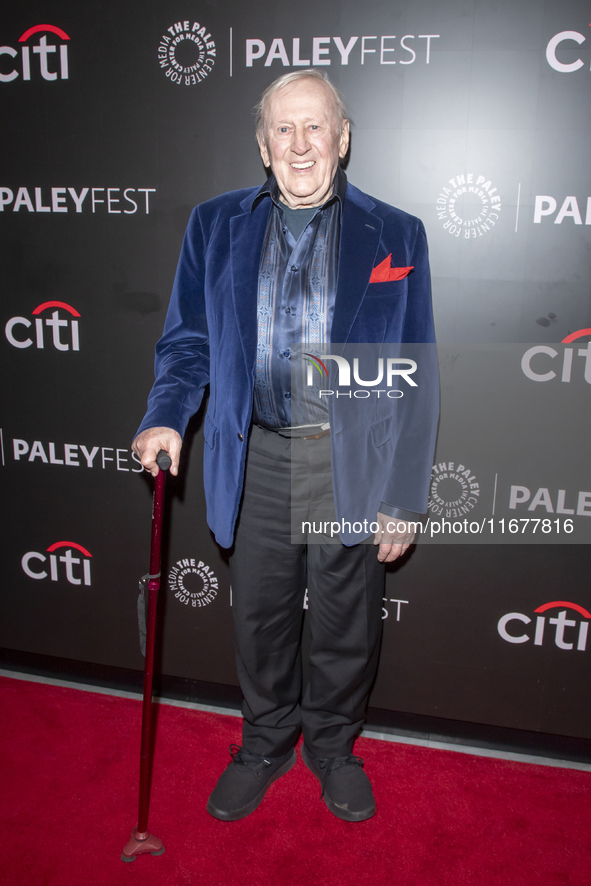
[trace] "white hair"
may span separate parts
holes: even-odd
[[[254,109],[256,113],[256,135],[262,143],[266,143],[265,130],[269,101],[275,93],[289,84],[305,78],[319,81],[325,85],[329,92],[332,100],[335,117],[337,121],[339,133],[342,133],[343,124],[348,118],[347,110],[343,99],[338,89],[329,79],[325,71],[310,68],[302,70],[289,72],[279,77],[266,88]]]

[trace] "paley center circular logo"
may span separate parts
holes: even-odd
[[[471,470],[465,465],[452,462],[442,462],[433,466],[431,480],[428,509],[434,515],[450,518],[463,516],[471,512],[478,503],[480,494],[480,486]]]
[[[468,240],[481,237],[493,228],[499,220],[501,208],[501,198],[491,180],[482,175],[469,172],[457,175],[449,180],[439,193],[436,203],[437,216],[449,234],[457,238],[461,237]]]
[[[167,77],[175,84],[188,86],[195,85],[205,79],[212,72],[216,57],[216,47],[215,42],[205,26],[196,21],[185,20],[172,24],[162,36],[158,48],[158,62]]]
[[[218,580],[211,568],[202,561],[197,561],[193,558],[186,558],[177,561],[170,571],[168,578],[169,587],[178,601],[187,606],[191,605],[194,609],[203,607],[214,601],[218,593]]]

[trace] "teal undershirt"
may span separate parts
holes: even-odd
[[[283,204],[282,206],[285,222],[288,229],[297,242],[301,234],[307,225],[317,212],[318,207],[304,208],[293,209]]]

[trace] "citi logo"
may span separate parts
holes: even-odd
[[[570,383],[572,379],[582,377],[587,383],[591,384],[591,340],[583,347],[576,348],[564,347],[561,355],[559,351],[549,345],[537,345],[530,348],[524,353],[521,362],[521,367],[525,376],[535,382],[548,382],[558,379],[563,383]],[[568,344],[589,333],[589,329],[582,329],[568,336],[561,344]],[[562,355],[562,360],[551,362]],[[583,361],[574,359],[583,357]]]
[[[16,316],[9,319],[5,327],[5,334],[8,341],[12,346],[21,349],[25,349],[34,345],[38,349],[44,349],[47,342],[47,347],[52,347],[60,351],[80,351],[78,319],[80,315],[78,311],[69,304],[59,301],[47,301],[36,307],[32,312],[34,322],[22,316]],[[34,340],[26,332],[34,325]],[[67,312],[65,317],[60,316],[60,310]],[[44,313],[51,311],[50,316]]]
[[[546,642],[554,640],[554,644],[560,649],[586,651],[590,614],[588,610],[578,604],[565,601],[553,601],[542,605],[533,611],[537,614],[533,636],[533,646],[542,646]],[[502,639],[513,644],[520,644],[528,642],[532,639],[531,632],[517,633],[521,625],[529,625],[533,619],[523,613],[511,612],[501,617],[497,626],[498,632]],[[556,609],[561,609],[554,618],[541,614]],[[569,609],[579,617],[567,618]]]
[[[18,40],[20,52],[15,48],[10,46],[0,46],[0,56],[4,55],[15,59],[20,55],[19,62],[12,62],[15,66],[9,71],[3,70],[0,74],[0,82],[8,83],[22,76],[22,80],[29,81],[37,78],[38,74],[46,81],[64,80],[69,79],[68,56],[68,42],[62,42],[58,45],[48,42],[47,34],[51,34],[63,41],[70,41],[70,36],[60,28],[50,24],[38,24],[25,31]],[[27,42],[36,34],[42,34],[37,44],[31,44]],[[7,64],[0,63],[5,70]],[[38,55],[38,59],[33,58]]]
[[[572,45],[562,47],[561,44],[573,41],[580,45],[586,41],[586,35],[576,31],[566,30],[558,33],[552,37],[547,45],[546,52],[546,58],[550,66],[555,70],[561,73],[571,73],[583,67],[584,62],[579,58],[571,62],[564,62],[559,59],[557,55],[557,50],[562,49],[573,49]]]
[[[28,577],[37,580],[45,579],[49,576],[52,581],[56,582],[65,577],[69,584],[91,586],[91,553],[84,547],[76,542],[64,541],[59,541],[49,546],[46,550],[49,557],[42,553],[34,551],[27,552],[21,559],[21,565],[23,570]],[[44,565],[49,559],[49,573]]]

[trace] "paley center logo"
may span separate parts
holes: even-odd
[[[160,39],[158,50],[158,63],[170,81],[179,85],[191,86],[201,82],[212,72],[216,57],[216,47],[215,42],[205,26],[196,21],[185,20],[177,22],[170,26]]]
[[[572,73],[578,70],[584,66],[584,61],[580,58],[569,62],[560,60],[561,50],[568,49],[573,49],[572,42],[581,45],[587,40],[587,36],[579,31],[569,30],[564,30],[554,35],[547,44],[546,51],[546,58],[549,65],[556,71],[562,73]]]
[[[361,399],[369,399],[373,393],[379,398],[382,393],[391,399],[398,399],[404,396],[404,392],[393,387],[395,380],[402,379],[410,386],[417,387],[417,383],[410,377],[417,369],[417,361],[408,358],[390,357],[377,359],[376,378],[368,380],[360,378],[359,357],[354,357],[353,362],[353,381],[362,387],[353,390],[343,391],[326,388],[318,390],[318,399],[327,398],[331,396]],[[338,370],[337,383],[338,387],[351,388],[351,369],[350,362],[342,356],[330,354],[322,354],[318,356],[304,352],[303,359],[306,363],[306,387],[315,387],[314,368],[320,373],[321,380],[328,384],[329,374],[326,361],[335,361]],[[376,387],[385,382],[386,388]]]
[[[169,588],[179,602],[186,606],[190,605],[194,608],[201,608],[214,601],[218,593],[218,580],[211,568],[202,561],[194,558],[186,558],[177,561],[170,571],[168,577]]]
[[[472,511],[479,502],[480,486],[471,469],[460,463],[450,462],[440,462],[432,468],[430,492],[428,503],[428,510],[434,515],[452,518],[464,516]]]
[[[503,640],[512,644],[522,644],[533,640],[533,646],[542,646],[546,643],[551,643],[552,627],[554,627],[553,638],[555,646],[563,650],[586,651],[590,614],[588,610],[579,604],[566,601],[552,601],[539,606],[533,611],[536,616],[533,637],[531,629],[523,632],[523,625],[530,625],[534,619],[524,613],[514,612],[507,613],[500,618],[497,625],[498,633]],[[555,617],[549,617],[551,610],[560,610]]]
[[[32,319],[21,316],[15,316],[9,319],[5,326],[5,336],[11,346],[20,349],[26,349],[34,346],[38,349],[52,348],[61,351],[80,351],[79,324],[80,313],[73,306],[61,301],[47,301],[37,306],[32,312]],[[34,324],[34,339],[28,332]]]
[[[7,45],[0,46],[0,56],[7,56],[13,60],[20,56],[17,61],[13,61],[7,65],[4,59],[0,60],[0,82],[6,83],[11,82],[20,77],[26,81],[36,80],[40,77],[47,81],[52,81],[69,79],[68,54],[68,42],[70,38],[66,32],[57,26],[49,24],[39,24],[29,28],[18,38],[19,48]],[[30,42],[32,37],[37,34],[41,35],[36,43]],[[48,44],[48,34],[51,40]],[[6,69],[13,65],[11,70]]]
[[[59,541],[52,544],[46,549],[46,553],[31,551],[25,553],[21,559],[21,565],[23,570],[28,577],[37,580],[50,579],[55,582],[66,579],[69,584],[91,586],[91,566],[90,562],[92,555],[86,548],[76,542],[66,541]],[[49,564],[49,573],[46,569]]]
[[[450,178],[437,197],[436,206],[437,217],[443,224],[443,229],[456,238],[462,237],[468,241],[483,236],[498,223],[502,206],[501,198],[491,180],[484,175],[467,172]]]

